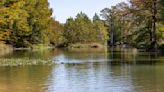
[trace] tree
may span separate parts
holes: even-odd
[[[30,36],[31,39],[29,40],[33,43],[31,44],[39,44],[37,43],[47,44],[49,43],[49,39],[48,37],[50,29],[50,25],[51,27],[50,23],[52,19],[51,17],[52,13],[52,10],[50,9],[49,8],[48,0],[36,0],[38,1],[34,0],[26,0],[26,3],[25,8],[29,14],[28,21],[29,25],[32,30],[32,34]]]
[[[88,43],[99,43],[103,44],[106,43],[106,42],[108,38],[106,30],[106,27],[104,26],[104,22],[100,20],[98,15],[94,16],[94,17],[93,21],[90,20],[86,14],[81,12],[82,13],[78,13],[75,19],[71,18],[67,19],[66,24],[65,22],[64,30],[65,28],[64,36],[66,39],[68,44],[81,43],[83,44]]]
[[[126,41],[126,35],[128,35],[129,25],[128,27],[129,23],[128,25],[129,22],[127,22],[129,15],[127,18],[126,14],[127,16],[126,12],[126,8],[129,6],[125,3],[121,3],[117,4],[118,5],[112,7],[111,9],[107,8],[104,9],[100,12],[102,13],[101,16],[105,19],[106,25],[107,25],[109,29],[110,39],[110,45],[112,46],[119,43],[125,43]]]
[[[112,9],[106,8],[101,11],[102,14],[101,14],[107,25],[109,29],[110,37],[110,42],[112,45],[118,43],[122,43],[131,45],[136,47],[140,47],[144,45],[145,48],[147,48],[155,50],[157,47],[157,43],[161,38],[159,31],[160,31],[159,26],[160,28],[161,24],[159,21],[161,20],[159,16],[159,11],[163,12],[162,11],[162,6],[163,5],[159,4],[159,0],[130,0],[130,2],[128,4],[123,2],[116,5],[111,8]],[[162,17],[162,12],[161,15]]]
[[[141,12],[145,12],[146,13],[142,13],[141,17],[142,16],[147,19],[148,19],[147,23],[151,23],[152,24],[148,24],[148,26],[150,29],[149,28],[150,32],[149,31],[150,35],[150,49],[157,49],[157,32],[156,28],[157,18],[157,10],[158,12],[157,7],[158,0],[130,0],[133,8],[134,11],[135,9],[135,11],[138,15],[140,11],[141,14]]]
[[[94,32],[97,37],[93,38],[97,41],[95,42],[98,42],[102,44],[106,45],[107,42],[109,37],[108,36],[107,27],[106,27],[104,22],[101,20],[93,20],[93,25],[95,32]]]
[[[0,3],[0,40],[17,47],[28,47],[32,45],[33,44],[37,44],[41,43],[43,44],[47,44],[49,43],[49,39],[48,36],[51,29],[50,28],[50,22],[52,19],[51,17],[52,11],[53,10],[49,9],[48,2],[47,0],[24,0],[1,0]]]
[[[1,28],[0,28],[2,33],[1,34],[3,39],[0,40],[7,41],[5,42],[15,45],[13,46],[17,46],[21,44],[22,46],[26,43],[28,39],[27,37],[31,32],[31,31],[28,25],[27,19],[29,15],[28,14],[23,8],[23,7],[25,4],[26,3],[22,0],[7,0],[6,2],[4,1],[2,6],[1,6],[2,8],[0,10],[1,19],[0,19],[1,21],[0,26],[1,24]],[[4,35],[2,34],[5,33]],[[9,34],[6,34],[7,33]]]
[[[93,17],[93,22],[101,20],[100,19],[100,18],[96,12],[95,15]]]
[[[58,21],[53,20],[51,23],[51,29],[52,27],[50,34],[50,43],[55,46],[59,46],[64,44],[65,40],[63,35],[64,33],[64,25],[59,23]]]

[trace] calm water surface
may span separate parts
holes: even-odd
[[[19,58],[46,59],[44,60],[51,59],[55,61],[56,65],[32,66],[5,67],[0,67],[0,92],[164,92],[164,55],[158,53],[154,53],[140,52],[135,49],[113,49],[115,50],[109,49],[73,49],[69,50],[63,49],[64,50],[58,49],[50,49],[52,50],[38,51],[34,51],[18,50],[11,53],[5,53],[1,54],[1,58]]]

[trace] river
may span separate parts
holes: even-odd
[[[41,51],[17,50],[11,53],[7,53],[0,57],[7,58],[22,58],[27,57],[25,58],[46,59],[52,59],[55,63],[55,65],[37,65],[8,67],[6,66],[0,67],[0,92],[164,92],[164,55],[158,53],[138,51],[137,49],[68,49],[51,49],[47,50]]]

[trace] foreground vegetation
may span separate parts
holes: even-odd
[[[53,61],[52,60],[48,60],[34,59],[23,58],[19,59],[11,58],[12,59],[1,58],[0,61],[0,66],[19,66],[32,65],[52,65],[53,63]]]

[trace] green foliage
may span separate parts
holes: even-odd
[[[106,27],[104,22],[103,21],[98,19],[99,20],[94,20],[93,25],[95,32],[92,34],[96,35],[94,39],[97,40],[95,41],[103,44],[105,44],[109,38],[108,36],[107,27]]]
[[[0,40],[17,47],[27,47],[32,45],[30,44],[37,44],[41,43],[43,44],[47,44],[49,43],[49,39],[48,37],[50,28],[51,14],[52,11],[49,9],[48,2],[47,0],[7,0],[1,0],[0,3]]]
[[[112,40],[112,43],[110,42],[111,46],[112,44],[113,42],[113,46],[114,45],[118,43],[122,43],[126,41],[128,39],[124,39],[126,38],[125,36],[129,34],[129,28],[130,24],[127,21],[129,20],[128,17],[125,16],[126,12],[126,10],[128,6],[126,3],[121,3],[117,4],[118,5],[112,7],[111,9],[107,8],[103,9],[101,12],[102,14],[101,15],[105,20],[105,22],[109,29],[108,28],[110,36],[110,41]]]
[[[164,0],[161,0],[161,2],[157,2],[160,0],[130,0],[130,2],[128,4],[123,2],[116,5],[111,8],[112,9],[106,8],[101,11],[102,18],[103,17],[105,20],[105,22],[109,29],[110,39],[110,40],[113,40],[115,45],[120,44],[126,44],[137,47],[141,47],[148,48],[152,46],[155,41],[159,43],[163,42],[163,34],[162,29],[163,24],[161,24],[163,21],[161,16],[163,16],[163,6],[162,1]],[[156,9],[155,7],[154,3],[155,5],[156,3]],[[112,35],[113,35],[113,39],[112,39]],[[156,26],[153,25],[155,24]]]
[[[107,40],[108,38],[105,25],[104,27],[104,22],[100,20],[99,19],[97,14],[96,19],[95,18],[93,23],[90,19],[89,19],[87,15],[81,12],[82,13],[78,13],[75,19],[71,18],[67,19],[67,20],[64,27],[64,36],[66,40],[67,45],[68,44],[81,43],[89,43],[94,42],[92,43],[96,42],[104,44]]]
[[[48,4],[48,0],[26,0],[26,5],[25,7],[27,11],[29,14],[28,21],[30,28],[31,30],[32,28],[32,34],[30,36],[30,40],[32,43],[33,44],[37,44],[41,43],[44,44],[48,44],[49,42],[49,37],[48,39],[50,29],[50,25],[51,27],[50,23],[52,19],[51,18],[52,12],[49,8]]]
[[[27,40],[26,36],[29,36],[30,32],[31,34],[31,29],[30,31],[27,19],[29,16],[29,15],[25,9],[23,9],[25,2],[21,0],[17,1],[16,0],[12,1],[9,0],[4,3],[4,7],[0,8],[0,16],[1,14],[0,21],[1,19],[0,26],[1,24],[0,29],[2,30],[0,30],[2,34],[1,35],[2,39],[0,40],[3,40],[7,42],[16,46],[18,44],[16,43],[21,43],[23,45],[25,40],[26,42]],[[7,33],[9,34],[4,34]]]
[[[59,23],[58,21],[54,21],[54,19],[51,23],[51,27],[50,36],[50,43],[55,46],[60,46],[64,44],[65,40],[63,35],[64,31],[64,25]]]
[[[96,12],[95,15],[93,17],[93,22],[101,20],[100,19],[100,18]]]
[[[98,14],[95,14],[92,20],[88,18],[86,14],[81,12],[77,14],[76,18],[68,18],[65,24],[61,24],[50,17],[52,16],[52,11],[49,7],[48,0],[0,0],[0,41],[10,44],[16,47],[30,47],[34,46],[38,44],[44,44],[46,47],[50,44],[56,46],[72,44],[77,44],[75,43],[84,44],[93,43],[106,44],[109,38],[112,44],[128,44],[133,46],[140,47],[144,45],[146,47],[150,47],[155,40],[160,44],[164,43],[163,42],[164,36],[163,28],[164,22],[164,5],[163,0],[132,0],[128,3],[122,2],[110,8],[112,9],[106,8],[101,11],[104,21],[100,18]],[[154,4],[157,4],[155,8]]]

